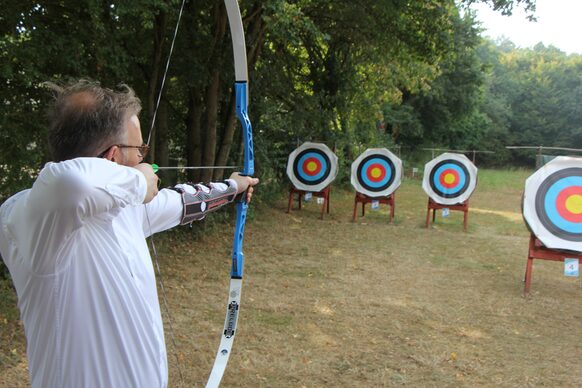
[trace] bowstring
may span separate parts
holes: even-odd
[[[153,235],[147,206],[144,203],[145,212],[150,234],[150,241],[155,264],[161,291],[165,312],[168,319],[170,336],[172,342],[174,355],[176,360],[176,364],[182,385],[185,385],[183,374],[180,364],[173,326],[173,320],[170,311],[166,292],[159,264],[158,255]],[[177,20],[174,31],[166,64],[157,98],[155,108],[152,117],[151,125],[149,131],[146,144],[149,146],[151,141],[151,137],[153,132],[160,103],[174,47],[186,0],[182,0]]]

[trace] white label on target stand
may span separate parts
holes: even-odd
[[[371,202],[371,209],[374,210],[378,210],[379,208],[379,204],[381,203],[377,200],[375,200]]]
[[[305,192],[304,199],[304,200],[308,202],[309,201],[312,199],[312,194],[311,192],[307,192],[306,194]]]
[[[324,202],[324,198],[320,197],[317,198],[317,203],[318,205],[322,205]]]
[[[442,217],[446,218],[447,217],[448,217],[450,213],[450,209],[448,208],[443,208],[442,211]]]
[[[579,277],[579,260],[574,258],[565,258],[564,261],[564,274],[565,276],[574,277]]]

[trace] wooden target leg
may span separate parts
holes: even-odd
[[[330,194],[330,190],[328,190],[327,193],[326,197],[327,201],[327,214],[331,213],[330,212],[330,200],[331,196]]]
[[[527,296],[529,293],[531,285],[532,274],[533,268],[533,252],[535,248],[535,238],[533,234],[530,234],[530,238],[528,250],[528,256],[524,278],[524,296]]]
[[[466,233],[467,229],[468,212],[468,211],[469,210],[465,210],[464,213],[464,230]]]
[[[291,213],[290,212],[292,206],[293,196],[293,191],[291,188],[289,192],[288,206],[287,213]]]
[[[322,207],[321,212],[320,219],[324,220],[324,214],[327,204],[327,197],[324,196],[324,203]]]
[[[429,226],[430,216],[430,210],[431,212],[430,206],[430,202],[427,206],[426,225],[425,223],[426,228],[430,227]]]
[[[432,221],[434,224],[436,217],[436,209],[433,209]]]
[[[390,212],[390,222],[392,222],[394,218],[395,208],[395,204],[394,197],[392,197]]]
[[[298,192],[298,207],[300,211],[302,207],[302,193],[300,192]]]
[[[527,260],[525,276],[524,283],[525,281],[524,292],[524,296],[526,296],[529,294],[530,290],[532,277],[533,263],[533,257],[529,256],[528,255],[528,260]]]
[[[355,222],[357,219],[357,209],[358,199],[357,194],[356,194],[354,202],[353,215],[353,221]]]

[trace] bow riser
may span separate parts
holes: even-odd
[[[244,158],[243,169],[240,174],[251,177],[254,173],[254,158],[253,147],[252,128],[247,111],[247,106],[248,96],[247,98],[248,87],[247,82],[236,81],[235,85],[236,101],[236,112],[239,120],[242,126],[244,147]],[[244,230],[248,206],[244,195],[237,204],[237,220],[235,228],[231,276],[233,278],[242,278],[244,260],[243,249]]]
[[[237,204],[237,217],[234,236],[234,242],[232,256],[232,261],[231,278],[236,279],[242,279],[243,273],[244,260],[243,247],[244,235],[246,220],[248,205],[242,198]]]
[[[237,116],[242,126],[244,146],[244,161],[242,175],[250,176],[254,175],[254,162],[253,141],[252,126],[248,114],[248,81],[238,81],[235,83],[236,109]]]

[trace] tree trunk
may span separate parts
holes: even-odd
[[[205,136],[202,160],[204,167],[211,167],[215,165],[217,142],[217,123],[219,102],[220,80],[220,69],[222,69],[222,59],[224,55],[220,48],[222,47],[226,31],[227,16],[226,9],[222,3],[217,2],[213,10],[215,15],[214,42],[210,45],[215,49],[212,58],[209,63],[210,71],[210,80],[206,89],[205,100],[206,113],[204,130]],[[204,169],[201,176],[203,182],[208,182],[212,180],[213,176],[213,169]]]
[[[221,166],[225,166],[228,162],[228,158],[232,145],[236,124],[236,94],[233,88],[228,107],[226,121],[224,125],[224,130],[220,147],[216,160],[216,165]],[[224,175],[224,169],[216,169],[214,172],[214,179],[219,180],[223,179]]]
[[[206,96],[206,115],[205,140],[202,160],[204,167],[211,167],[215,165],[215,161],[217,138],[217,127],[218,105],[218,95],[220,80],[219,70],[215,69],[212,73],[211,80],[208,86]],[[202,175],[202,181],[207,182],[211,181],[213,176],[213,169],[204,169]]]
[[[148,122],[144,126],[146,131],[146,136],[150,136],[153,141],[150,141],[150,151],[147,160],[152,161],[156,160],[156,152],[155,129],[152,125],[156,106],[158,91],[158,87],[163,67],[162,51],[164,33],[167,20],[166,13],[162,9],[155,19],[154,30],[154,48],[151,74],[148,83],[148,88],[147,105],[149,116]],[[150,139],[144,137],[144,142],[148,142]]]
[[[156,161],[159,165],[164,166],[169,166],[168,134],[167,115],[167,105],[164,101],[160,105],[158,112],[157,125],[157,130],[155,134],[155,141],[157,145],[157,150]]]
[[[186,147],[187,155],[187,166],[202,166],[202,144],[201,123],[202,113],[203,111],[201,97],[192,87],[189,94],[189,110],[187,126],[187,143]],[[188,170],[188,179],[192,182],[197,182],[201,181],[202,170]]]

